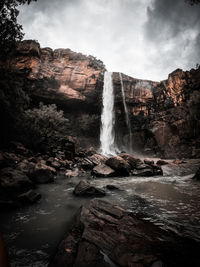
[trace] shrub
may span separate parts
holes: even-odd
[[[27,146],[31,146],[31,148],[38,150],[47,150],[56,146],[59,139],[63,138],[64,135],[66,135],[66,132],[68,121],[65,117],[64,119],[63,111],[61,110],[58,111],[55,104],[45,105],[42,103],[40,103],[38,108],[29,109],[24,112],[23,121],[19,125],[21,125],[22,135],[24,140],[23,141]]]

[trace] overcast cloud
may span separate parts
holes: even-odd
[[[38,0],[38,2],[20,8],[20,12],[19,21],[23,26],[25,34],[25,39],[34,39],[39,41],[42,47],[63,48],[69,48],[77,52],[95,56],[103,61],[109,71],[119,71],[134,77],[139,78],[157,80],[162,80],[167,78],[168,74],[177,68],[190,69],[200,62],[200,5],[192,6],[185,3],[184,0],[74,0]]]

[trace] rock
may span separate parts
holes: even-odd
[[[91,174],[97,177],[111,177],[115,176],[115,171],[111,168],[108,166],[104,164],[100,164],[96,166],[95,166],[92,171]]]
[[[113,185],[109,184],[110,185],[106,185],[106,188],[109,190],[119,190],[119,188]]]
[[[158,165],[162,166],[163,165],[167,165],[168,163],[168,162],[163,160],[159,160],[155,163]]]
[[[146,168],[142,169],[132,170],[131,173],[133,176],[143,176],[145,177],[154,176],[154,173],[153,168]]]
[[[3,152],[4,164],[7,168],[8,167],[16,166],[16,164],[18,164],[21,160],[21,159],[20,155],[17,155],[14,153],[5,152],[4,154]]]
[[[94,165],[104,164],[108,158],[106,156],[99,154],[95,153],[97,154],[93,154],[92,156],[88,157],[89,160],[93,162]]]
[[[39,200],[41,199],[41,194],[38,193],[33,191],[34,190],[29,190],[29,191],[22,194],[18,195],[18,200],[24,204],[33,204]]]
[[[90,170],[94,167],[94,163],[89,159],[88,158],[84,158],[84,160],[83,158],[80,164],[80,167],[84,169],[85,170]]]
[[[0,189],[1,191],[10,193],[15,194],[24,192],[30,189],[34,188],[34,185],[26,175],[22,172],[18,170],[10,168],[5,168],[0,171]]]
[[[15,154],[16,153],[24,156],[29,156],[31,153],[28,149],[24,147],[24,145],[19,142],[11,141],[10,144],[11,148]]]
[[[194,176],[192,178],[197,180],[200,181],[200,167],[196,172]]]
[[[153,169],[154,175],[163,175],[163,171],[161,167],[153,164],[151,166]]]
[[[154,161],[153,160],[145,159],[144,158],[144,163],[148,165],[154,165]]]
[[[29,174],[30,179],[35,183],[41,184],[45,183],[49,183],[54,181],[54,177],[56,173],[56,171],[55,169],[51,167],[46,165],[44,162],[45,161],[40,161],[40,162],[36,164],[34,168]]]
[[[101,189],[99,189],[91,185],[86,181],[80,181],[76,186],[73,192],[76,196],[105,196],[105,191]]]
[[[79,176],[79,172],[77,168],[73,170],[68,170],[65,172],[65,176],[70,177],[78,177]]]
[[[170,232],[166,232],[150,222],[143,220],[132,213],[125,210],[120,207],[99,199],[92,199],[81,207],[77,213],[72,229],[68,233],[60,244],[57,252],[49,267],[60,267],[65,266],[72,267],[83,267],[96,266],[100,267],[109,266],[121,266],[125,267],[132,266],[138,267],[153,266],[163,266],[170,267],[174,266],[179,267],[200,266],[200,260],[199,255],[200,243],[182,238]]]
[[[46,162],[47,164],[56,169],[59,169],[61,166],[61,164],[57,158],[54,158],[53,157],[49,158]]]
[[[115,170],[116,174],[116,175],[123,176],[128,176],[131,169],[131,168],[128,162],[123,159],[123,158],[119,156],[116,156],[112,157],[107,160],[106,160],[105,164],[109,166],[110,167]]]
[[[129,154],[125,153],[120,153],[119,156],[125,160],[131,167],[131,169],[133,169],[137,167],[138,165],[142,164],[142,161],[140,159],[136,158],[133,156]]]

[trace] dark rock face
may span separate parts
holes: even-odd
[[[131,168],[128,162],[121,157],[119,156],[114,156],[116,157],[112,157],[107,160],[106,160],[105,164],[112,168],[113,169],[114,169],[117,175],[118,176],[122,175],[123,176],[129,175],[130,170]]]
[[[73,192],[76,196],[105,196],[105,191],[101,189],[95,187],[91,185],[86,181],[80,181],[76,186]]]
[[[54,180],[54,175],[56,174],[56,170],[55,169],[51,167],[46,165],[45,163],[41,162],[40,162],[35,165],[33,170],[30,171],[29,175],[30,179],[36,183],[40,184],[53,182]]]
[[[38,193],[33,191],[34,190],[29,190],[29,191],[19,195],[18,198],[18,200],[24,204],[33,204],[38,201],[41,197],[41,194]]]
[[[104,266],[135,266],[139,267],[152,266],[180,267],[193,266],[199,266],[200,260],[198,253],[200,247],[199,243],[181,238],[172,233],[163,231],[158,227],[149,222],[143,220],[119,207],[99,199],[94,199],[82,206],[78,212],[72,229],[61,243],[53,260],[49,267],[54,267],[71,266],[75,267]]]
[[[127,106],[131,123],[133,146],[133,150],[143,151],[146,153],[156,153],[166,157],[199,157],[200,127],[199,113],[200,97],[200,68],[198,69],[185,72],[179,69],[169,74],[168,79],[159,83],[146,80],[139,80],[122,74]],[[116,140],[119,144],[126,146],[128,141],[128,132],[125,120],[124,107],[123,107],[120,81],[118,72],[113,74],[114,81],[116,116],[116,131],[117,135]]]

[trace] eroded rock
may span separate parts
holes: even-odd
[[[200,244],[194,241],[182,238],[170,232],[166,232],[149,222],[141,219],[135,215],[122,209],[122,208],[99,199],[93,199],[82,206],[78,212],[74,224],[68,234],[61,243],[55,256],[49,267],[64,267],[62,266],[74,267],[109,266],[114,265],[128,267],[132,266],[143,267],[161,266],[172,267],[177,267],[200,266],[200,261],[199,254]]]
[[[76,196],[105,196],[105,191],[101,189],[95,187],[91,185],[90,184],[89,182],[85,181],[80,181],[76,186],[73,192]]]

